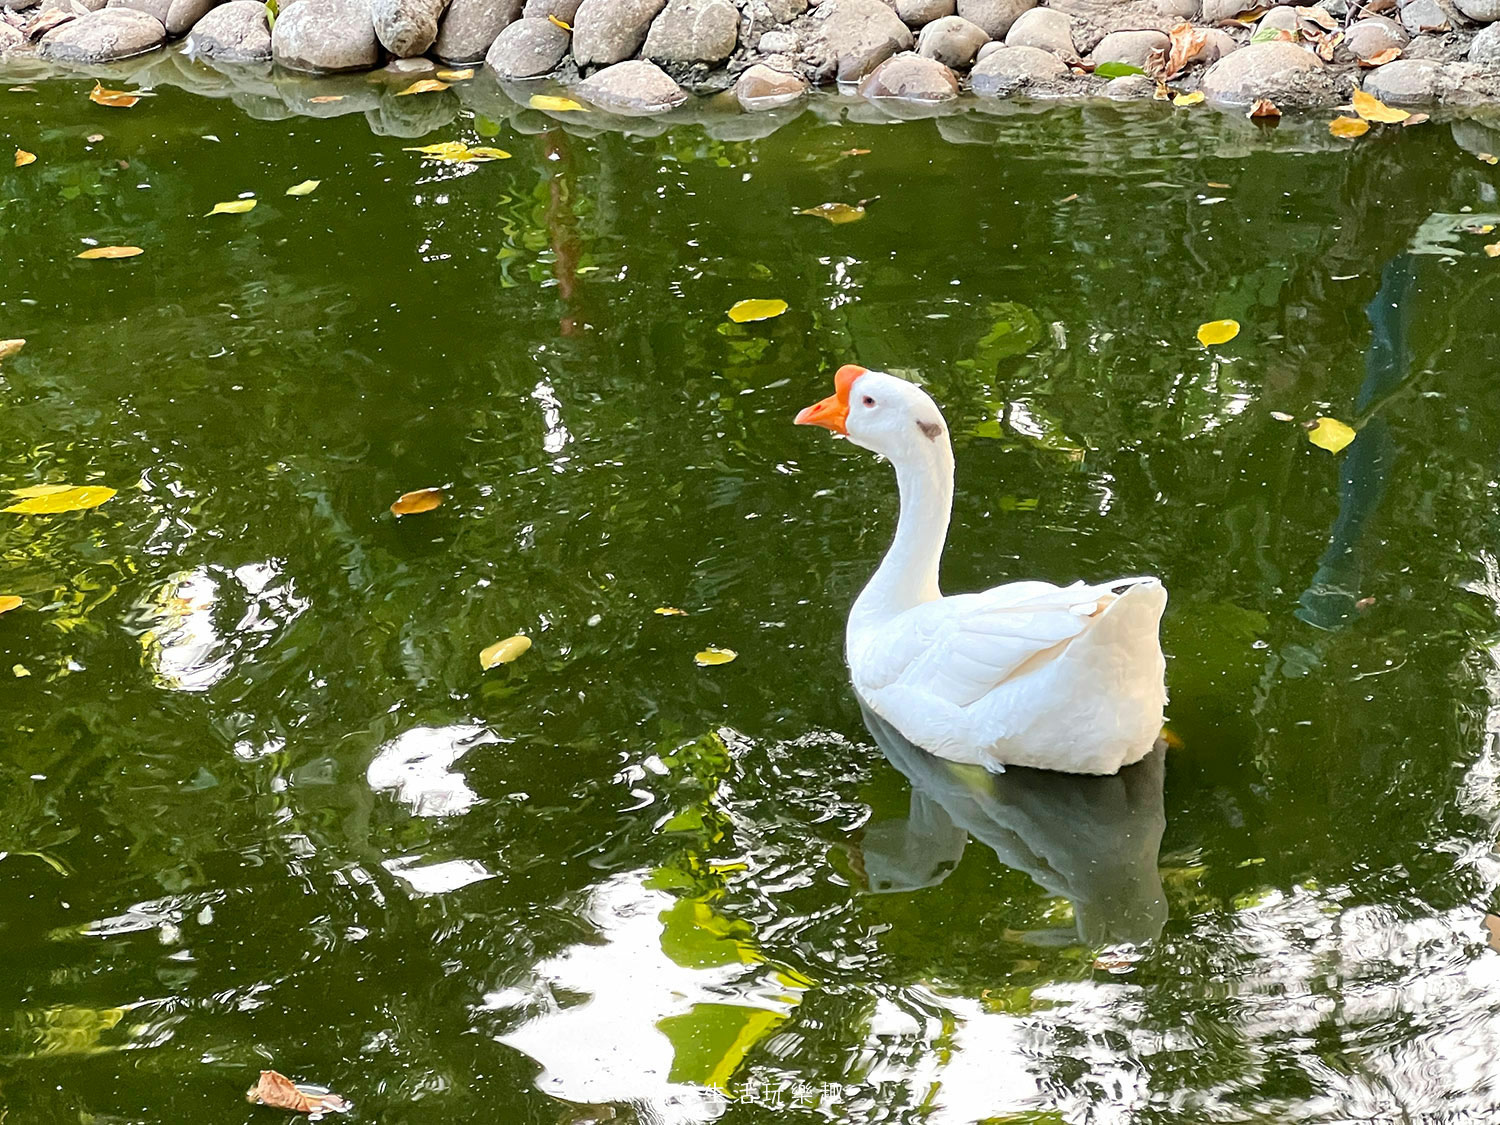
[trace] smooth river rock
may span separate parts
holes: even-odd
[[[580,67],[615,63],[634,57],[643,45],[652,22],[665,6],[666,0],[582,0],[573,20],[573,54]]]
[[[1209,100],[1226,105],[1248,105],[1261,98],[1269,98],[1282,108],[1331,104],[1338,99],[1340,85],[1316,56],[1291,42],[1276,41],[1249,44],[1211,65],[1203,76],[1201,88]]]
[[[288,68],[309,71],[338,71],[373,68],[380,60],[380,44],[375,33],[369,0],[297,0],[283,9],[272,30],[272,49],[275,62]]]
[[[1480,30],[1471,43],[1468,56],[1471,61],[1493,67],[1500,67],[1500,23],[1493,23]]]
[[[1454,6],[1466,17],[1476,22],[1489,23],[1500,20],[1500,0],[1453,0]]]
[[[1066,78],[1069,73],[1067,66],[1053,54],[1038,48],[1023,46],[1002,46],[986,54],[973,69],[970,79],[974,94],[984,97],[1008,97],[1027,87]]]
[[[80,64],[97,64],[130,57],[153,49],[166,41],[165,25],[155,17],[134,9],[121,7],[88,12],[50,31],[42,39],[37,51],[41,57],[61,62]]]
[[[1036,6],[1035,0],[959,0],[957,14],[971,21],[984,30],[991,39],[1003,40],[1014,23],[1024,12]]]
[[[1170,38],[1162,32],[1150,30],[1116,31],[1105,35],[1094,48],[1090,58],[1096,65],[1104,63],[1120,63],[1143,68],[1155,50],[1166,51],[1170,45]]]
[[[1346,31],[1345,44],[1349,51],[1358,59],[1367,59],[1391,48],[1405,48],[1409,36],[1397,21],[1381,16],[1375,16],[1359,20]]]
[[[519,18],[524,0],[451,0],[439,23],[438,33],[431,50],[439,59],[452,63],[467,63],[483,59],[501,31]]]
[[[956,99],[959,91],[959,81],[948,67],[934,59],[910,53],[894,57],[881,64],[859,84],[858,93],[870,100],[893,99],[923,103],[936,103]]]
[[[162,22],[169,37],[182,36],[217,4],[220,0],[108,0],[107,8],[130,8],[144,12]]]
[[[231,0],[212,10],[194,25],[185,41],[185,49],[192,55],[228,62],[262,61],[271,58],[271,33],[265,5],[259,0]]]
[[[374,30],[379,42],[397,58],[413,58],[426,53],[436,40],[439,20],[449,0],[369,0]],[[307,0],[296,0],[301,4]]]
[[[661,68],[646,60],[634,60],[620,63],[604,68],[573,88],[574,92],[598,107],[623,116],[643,116],[665,112],[683,104],[689,96]]]
[[[892,55],[913,48],[913,38],[910,31],[892,8],[879,0],[824,0],[808,17],[802,54],[821,78],[837,77],[842,81],[857,81]]]
[[[896,0],[895,4],[896,12],[905,23],[913,27],[921,27],[937,20],[957,14],[957,0]]]
[[[536,18],[547,19],[550,15],[571,26],[583,0],[526,0],[522,12],[522,18]]]
[[[25,46],[26,40],[20,31],[0,21],[0,56]]]
[[[746,111],[761,111],[775,109],[796,102],[807,93],[808,83],[799,75],[786,73],[762,64],[754,64],[742,73],[735,86],[735,96]]]
[[[642,53],[644,57],[663,63],[721,63],[733,53],[738,43],[740,12],[729,0],[668,0],[667,5],[650,26]]]
[[[1382,101],[1394,105],[1424,104],[1436,100],[1441,78],[1441,64],[1431,60],[1399,59],[1369,71],[1363,78],[1362,88]]]
[[[525,17],[503,28],[485,56],[485,65],[503,79],[526,79],[540,77],[551,73],[560,65],[567,53],[571,42],[571,34],[544,17]]]
[[[1400,20],[1404,27],[1414,36],[1427,32],[1448,31],[1452,26],[1448,14],[1437,0],[1410,0],[1400,6]]]
[[[1010,46],[1025,46],[1046,50],[1064,59],[1076,59],[1078,55],[1073,37],[1070,18],[1064,13],[1054,9],[1037,7],[1022,13],[1016,20],[1006,35],[1005,43]]]
[[[976,25],[957,15],[944,17],[926,25],[918,36],[916,53],[954,69],[967,69],[972,66],[981,47],[990,41],[988,35]]]

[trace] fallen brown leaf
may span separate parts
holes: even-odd
[[[1484,253],[1491,258],[1500,257],[1500,242],[1488,244],[1483,246]]]
[[[1198,28],[1187,22],[1180,22],[1169,31],[1170,42],[1164,77],[1170,79],[1176,77],[1192,62],[1198,59],[1208,45],[1209,39],[1206,29]]]
[[[1297,7],[1295,11],[1300,20],[1305,20],[1315,24],[1329,32],[1337,31],[1339,27],[1337,20],[1325,9],[1320,6],[1312,6],[1308,7]]]
[[[89,95],[89,100],[102,106],[118,108],[129,108],[135,105],[141,100],[139,95],[133,94],[128,92],[103,88],[101,83],[97,83]]]
[[[1363,90],[1354,90],[1351,101],[1353,108],[1359,117],[1371,122],[1388,123],[1401,123],[1411,116],[1409,112],[1388,106],[1374,96]]]
[[[0,614],[8,612],[17,608],[24,603],[22,597],[11,595],[0,596]]]
[[[259,1081],[246,1093],[247,1100],[254,1104],[301,1113],[320,1115],[326,1112],[346,1112],[349,1106],[346,1100],[334,1093],[320,1091],[311,1087],[300,1087],[289,1079],[273,1070],[260,1071]]]
[[[27,340],[23,339],[11,339],[7,340],[0,340],[0,362],[18,353],[24,346]]]
[[[345,95],[321,95],[312,97],[308,99],[310,104],[325,104],[334,103],[345,99]]]
[[[1224,189],[1229,189],[1232,185],[1226,183],[1211,181],[1207,181],[1206,186],[1210,188],[1223,190]]]
[[[860,148],[852,148],[847,150],[842,151],[839,155],[843,157],[849,157],[860,156],[869,154],[872,150]]]
[[[14,166],[18,168],[34,163],[37,159],[36,155],[32,153],[18,148],[15,152],[14,162]]]
[[[1354,139],[1367,133],[1370,128],[1369,122],[1357,117],[1340,116],[1331,121],[1328,129],[1333,136],[1346,139]]]
[[[405,493],[392,504],[390,510],[396,516],[419,514],[434,510],[442,504],[445,498],[443,490],[439,488],[426,488]]]
[[[405,89],[398,92],[397,96],[402,96],[441,91],[451,88],[447,83],[433,79],[423,79],[414,83]]]
[[[1406,120],[1401,123],[1403,127],[1413,126],[1424,123],[1430,120],[1430,115],[1422,111],[1417,113],[1412,113]]]
[[[1079,193],[1073,193],[1057,201],[1059,204],[1072,202],[1078,200],[1080,197]]]
[[[1247,114],[1250,118],[1278,118],[1282,116],[1280,109],[1269,99],[1262,98],[1254,102]]]
[[[1401,56],[1402,50],[1398,47],[1389,47],[1370,56],[1358,60],[1360,66],[1371,68],[1378,67],[1390,62]]]
[[[91,248],[75,256],[80,259],[90,260],[107,259],[120,259],[133,257],[144,253],[142,248],[131,246],[106,246]]]

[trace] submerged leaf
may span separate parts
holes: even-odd
[[[287,189],[285,194],[289,196],[305,196],[309,195],[319,187],[321,182],[320,180],[306,180]]]
[[[15,167],[19,168],[33,163],[38,159],[33,153],[17,148],[14,156]]]
[[[737,654],[734,650],[712,646],[695,654],[695,662],[701,667],[717,666],[732,662],[737,658]]]
[[[1356,431],[1344,422],[1330,417],[1319,417],[1308,429],[1308,440],[1314,445],[1333,453],[1339,452],[1351,443],[1356,435]]]
[[[1362,118],[1341,116],[1330,122],[1329,129],[1332,136],[1348,139],[1353,139],[1363,135],[1369,131],[1370,123]]]
[[[106,502],[116,494],[116,490],[105,486],[70,486],[61,490],[26,498],[3,509],[6,513],[29,514],[56,514],[94,508]]]
[[[1363,90],[1355,90],[1352,97],[1352,105],[1357,115],[1367,121],[1385,123],[1402,123],[1411,115],[1408,111],[1393,108],[1386,105],[1373,95]]]
[[[329,104],[338,102],[343,100],[347,95],[321,95],[308,98],[309,104]]]
[[[562,112],[585,111],[586,107],[571,98],[551,95],[534,94],[529,99],[529,107],[540,110],[555,112]]]
[[[246,1093],[247,1100],[254,1104],[318,1116],[330,1112],[344,1113],[349,1109],[349,1103],[339,1095],[311,1086],[299,1086],[276,1071],[260,1071],[259,1082]]]
[[[1201,90],[1189,93],[1176,95],[1173,99],[1173,105],[1180,107],[1186,107],[1200,104],[1205,101],[1205,95]]]
[[[249,198],[217,203],[205,217],[221,214],[241,214],[246,213],[254,209],[258,202],[256,198]]]
[[[666,616],[687,616],[686,611],[676,607],[664,606],[656,608],[653,612],[657,615]]]
[[[829,202],[810,208],[799,210],[797,214],[824,218],[831,223],[837,225],[855,222],[865,218],[866,210],[863,204],[850,204],[835,202]]]
[[[1224,319],[1201,324],[1197,331],[1197,337],[1200,343],[1206,347],[1226,343],[1234,338],[1239,334],[1241,326],[1238,322],[1232,319]]]
[[[491,645],[482,650],[479,658],[482,669],[490,670],[500,665],[513,662],[532,647],[532,640],[524,635],[516,635]]]
[[[789,306],[785,301],[777,299],[751,299],[738,302],[728,311],[728,318],[737,324],[764,320],[778,317],[788,311]]]
[[[510,154],[497,148],[481,147],[470,149],[463,141],[439,142],[432,145],[406,148],[405,150],[422,154],[427,159],[459,163],[505,159],[510,158]]]
[[[121,259],[137,256],[143,253],[142,248],[131,246],[106,246],[92,248],[75,255],[80,259],[90,260],[107,259]]]
[[[137,104],[140,100],[140,96],[128,92],[103,88],[101,83],[97,82],[95,86],[88,96],[90,101],[103,106],[118,108],[129,108]]]
[[[12,339],[8,340],[0,340],[0,362],[18,353],[24,346],[26,342],[25,339]]]
[[[471,68],[466,68],[459,70],[438,70],[436,73],[437,78],[450,82],[464,81],[474,78],[475,71]]]
[[[441,488],[426,488],[405,493],[391,505],[390,510],[394,515],[399,516],[424,513],[435,509],[443,503],[445,495]]]
[[[23,604],[22,597],[11,595],[0,596],[0,614],[6,613],[17,608]]]
[[[1483,250],[1485,254],[1491,258],[1500,257],[1500,242],[1489,244],[1484,245]]]
[[[434,79],[424,79],[416,82],[405,89],[398,92],[396,96],[404,96],[444,90],[449,89],[448,84]]]

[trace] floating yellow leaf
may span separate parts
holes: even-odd
[[[0,597],[0,614],[8,612],[17,608],[23,604],[23,600],[20,596],[6,595]]]
[[[76,257],[80,259],[90,260],[107,259],[121,259],[137,256],[143,253],[142,248],[131,246],[106,246],[102,247],[95,247],[80,253]]]
[[[34,163],[37,158],[34,154],[18,148],[15,152],[15,167],[22,167]]]
[[[309,195],[319,187],[321,182],[320,180],[306,180],[287,189],[285,194],[289,196],[305,196]]]
[[[1203,323],[1197,330],[1197,339],[1206,347],[1225,343],[1235,338],[1240,332],[1240,324],[1231,318]]]
[[[465,143],[457,141],[435,143],[431,145],[405,148],[404,151],[416,152],[424,155],[443,158],[457,156],[468,152],[468,147]]]
[[[427,159],[459,163],[505,159],[509,158],[510,154],[497,148],[479,147],[471,149],[463,141],[439,142],[432,145],[406,148],[405,150],[422,154]]]
[[[1500,162],[1500,157],[1487,153],[1478,153],[1477,158],[1481,161],[1491,165],[1495,165]]]
[[[326,104],[335,103],[345,99],[346,95],[322,95],[309,98],[309,104]]]
[[[1500,257],[1500,242],[1488,244],[1483,246],[1484,253],[1491,258]]]
[[[855,222],[864,218],[867,212],[863,203],[854,205],[836,202],[829,202],[810,208],[799,210],[797,214],[824,218],[829,222],[837,225]]]
[[[710,647],[695,654],[695,662],[701,667],[715,666],[729,663],[737,659],[737,654],[734,650],[716,647]]]
[[[25,339],[13,339],[9,340],[0,340],[0,362],[18,353],[24,346],[26,342]]]
[[[540,110],[554,112],[564,112],[585,111],[586,107],[571,98],[549,95],[535,94],[530,97],[529,102],[530,107]]]
[[[511,159],[511,153],[497,148],[485,146],[477,146],[468,150],[468,157],[472,160],[496,160]]]
[[[1262,98],[1255,101],[1248,112],[1247,116],[1253,119],[1279,118],[1283,115],[1281,111],[1269,98]]]
[[[103,88],[101,83],[96,82],[95,86],[88,96],[90,101],[103,106],[118,108],[129,108],[137,104],[141,96],[122,91]]]
[[[738,302],[728,312],[729,319],[736,323],[744,323],[775,318],[785,313],[789,307],[786,302],[778,299],[751,299]]]
[[[515,661],[532,647],[532,640],[524,635],[516,635],[486,647],[480,654],[481,669],[488,670]]]
[[[658,615],[667,616],[686,616],[686,611],[676,607],[664,606],[656,608],[653,612]]]
[[[1336,453],[1342,450],[1354,440],[1357,431],[1345,423],[1330,417],[1319,417],[1308,429],[1308,439],[1311,443],[1330,452]]]
[[[572,25],[566,22],[562,19],[553,14],[549,14],[548,17],[549,22],[563,30],[571,33],[573,30]]]
[[[12,666],[12,674],[17,678],[22,678],[31,676],[31,672],[23,665],[18,663]]]
[[[424,79],[416,82],[400,92],[395,96],[404,96],[445,90],[450,88],[446,83],[433,79]]]
[[[450,82],[455,82],[468,80],[474,77],[475,71],[470,68],[458,70],[438,70],[436,73],[437,78]]]
[[[11,495],[20,498],[25,498],[51,495],[69,490],[72,486],[65,484],[48,484],[44,485],[37,485],[11,491]]]
[[[1391,123],[1402,123],[1411,115],[1408,111],[1396,109],[1386,105],[1373,95],[1361,90],[1356,90],[1352,97],[1352,106],[1358,116],[1370,122]]]
[[[1204,102],[1205,96],[1202,91],[1194,91],[1194,92],[1176,95],[1173,99],[1173,105],[1180,107],[1187,107],[1200,104]]]
[[[445,495],[441,488],[426,488],[405,493],[391,505],[390,510],[394,515],[399,516],[424,513],[435,509],[443,503]]]
[[[57,514],[94,508],[106,502],[116,494],[116,490],[105,486],[70,486],[62,490],[24,499],[3,509],[6,513],[29,514]]]
[[[217,203],[205,217],[221,214],[241,214],[249,212],[256,207],[258,199],[250,198]]]
[[[1340,116],[1330,122],[1329,129],[1332,136],[1348,139],[1353,139],[1363,135],[1369,131],[1370,125],[1367,120],[1357,117]]]

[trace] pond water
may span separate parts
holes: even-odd
[[[233,105],[165,89],[129,111],[90,105],[85,81],[49,81],[4,95],[0,132],[39,161],[0,173],[0,335],[29,341],[0,368],[0,490],[66,482],[120,490],[91,512],[0,516],[0,593],[25,597],[0,626],[0,1120],[24,1122],[274,1121],[243,1097],[262,1067],[340,1091],[357,1121],[1318,1121],[1486,1118],[1500,1108],[1500,865],[1500,676],[1496,675],[1499,263],[1486,257],[1498,170],[1476,156],[1475,124],[1434,123],[1336,143],[1321,120],[1254,123],[1156,105],[882,123],[808,114],[762,140],[721,141],[691,122],[653,136],[518,126],[467,113],[421,141],[373,135],[364,117],[258,122]],[[959,479],[946,588],[1156,572],[1168,583],[1169,746],[1115,780],[953,771],[865,723],[841,662],[843,616],[889,540],[896,504],[887,467],[790,419],[849,361],[923,378],[953,424]],[[429,162],[402,147],[453,139],[505,148],[509,161]],[[1361,425],[1355,445],[1334,456],[1299,425],[1322,414]],[[443,507],[397,521],[387,508],[404,490],[442,486]],[[479,650],[519,632],[535,643],[516,663],[483,672]],[[734,326],[725,311],[747,298],[785,299],[785,316]],[[835,226],[798,209],[862,199],[865,219]],[[1230,344],[1201,347],[1198,324],[1225,317],[1244,325]],[[78,261],[91,243],[141,246],[129,261]],[[699,668],[693,654],[713,644],[737,651],[734,663]],[[250,191],[254,212],[204,217]]]

